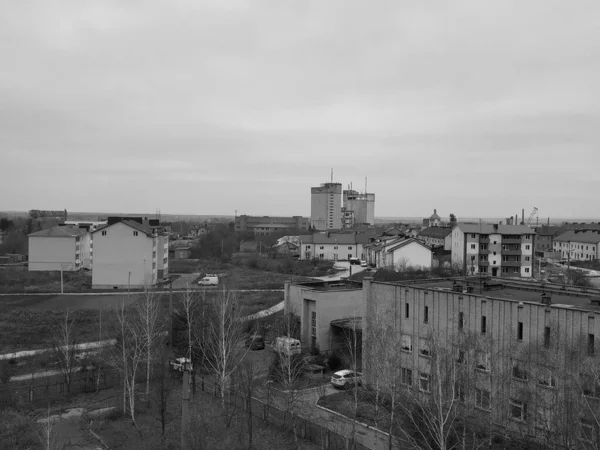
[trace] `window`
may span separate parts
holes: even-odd
[[[550,347],[550,334],[551,332],[550,327],[544,327],[544,347],[545,349],[549,349]]]
[[[412,386],[413,380],[413,374],[411,369],[405,368],[401,368],[401,384],[408,386]]]
[[[514,361],[513,360],[512,375],[513,378],[526,381],[528,378],[528,374],[524,369],[518,362]]]
[[[352,246],[348,246],[348,250],[352,250]]]
[[[518,322],[517,331],[517,339],[522,341],[523,339],[523,322]]]
[[[588,347],[587,349],[588,355],[594,355],[595,351],[595,335],[593,334],[588,334]]]
[[[539,385],[546,387],[556,387],[556,379],[552,374],[551,369],[543,369],[538,377],[538,381]]]
[[[319,258],[324,259],[324,253],[320,253],[319,256]]]
[[[530,250],[530,245],[526,245],[525,248],[526,250]]]
[[[412,336],[408,335],[402,335],[401,340],[401,347],[403,351],[413,352],[412,351]]]
[[[487,320],[486,316],[482,316],[481,319],[481,334],[486,334],[487,330]]]
[[[471,244],[471,249],[475,249],[476,247],[476,245],[475,244]]]
[[[321,251],[322,250],[324,249],[324,246],[321,246],[319,247]]]
[[[527,255],[524,259],[524,261],[529,262],[530,261],[530,257],[528,256]]]
[[[466,399],[466,395],[465,393],[466,389],[465,386],[460,383],[455,383],[455,385],[454,398],[460,402],[464,403]]]
[[[491,409],[490,408],[490,392],[486,390],[479,389],[475,389],[476,397],[476,407],[487,410]]]
[[[338,248],[337,244],[336,246],[333,247],[335,251],[336,250],[338,249]]]
[[[429,315],[429,311],[428,306],[425,306],[424,309],[424,323],[428,323]]]
[[[310,245],[306,245],[305,248],[307,250],[308,250],[312,247]]]
[[[600,385],[595,377],[589,376],[584,375],[582,381],[582,390],[584,395],[590,397],[600,397]]]
[[[476,355],[476,368],[483,371],[489,371],[490,369],[489,357],[488,353],[482,351],[478,351]]]
[[[311,336],[316,337],[316,311],[312,311],[311,314]]]
[[[107,235],[107,231],[103,231],[101,232],[102,236],[106,236]]]
[[[511,418],[521,421],[525,421],[527,417],[527,403],[514,399],[510,399],[509,404],[510,402],[510,414]]]
[[[476,234],[471,234],[471,238],[476,238]]]
[[[419,353],[424,356],[430,357],[431,355],[430,344],[428,340],[426,339],[420,339],[419,348]]]
[[[405,303],[405,317],[407,320],[410,316],[410,307],[409,303]]]
[[[138,236],[138,231],[133,231],[133,236]]]
[[[530,272],[530,268],[526,267],[525,269],[525,273],[529,273]]]
[[[461,330],[463,329],[464,325],[464,314],[463,312],[459,312],[458,319],[458,329]]]
[[[582,418],[580,419],[581,429],[581,439],[589,443],[594,443],[596,440],[595,427],[593,422]]]
[[[429,374],[424,373],[420,371],[419,380],[419,389],[424,392],[430,392],[430,378]]]

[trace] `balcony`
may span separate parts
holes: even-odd
[[[490,252],[489,248],[484,250],[480,249],[479,250],[479,254],[490,254]]]
[[[522,251],[520,250],[502,250],[501,253],[502,255],[509,256],[520,256],[522,255]]]
[[[501,264],[504,267],[521,267],[522,263],[521,261],[516,261],[512,260],[514,261],[502,261]]]
[[[490,243],[490,239],[488,238],[480,238],[479,241],[480,244],[488,244]]]
[[[520,238],[502,238],[501,243],[504,244],[520,244],[522,243],[522,239]]]
[[[485,267],[489,266],[489,261],[478,261],[479,266],[485,266]]]

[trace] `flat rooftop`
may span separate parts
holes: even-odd
[[[592,305],[589,300],[600,300],[600,291],[592,290],[585,291],[581,289],[570,287],[566,290],[562,290],[560,286],[537,283],[532,281],[522,281],[498,278],[487,280],[487,290],[485,283],[480,283],[479,279],[464,278],[462,279],[449,279],[419,280],[403,282],[396,282],[392,284],[409,285],[416,287],[448,291],[452,291],[455,282],[465,290],[468,284],[472,286],[472,294],[490,298],[535,303],[542,303],[542,294],[548,295],[552,301],[550,306],[581,309],[600,312],[600,306]]]
[[[344,279],[344,280],[321,281],[294,283],[294,285],[301,286],[312,289],[321,291],[336,290],[362,290],[362,282]]]

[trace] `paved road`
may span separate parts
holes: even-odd
[[[335,264],[340,267],[344,267],[346,269],[343,271],[341,271],[334,274],[320,277],[315,277],[315,279],[326,281],[335,281],[343,279],[341,278],[346,278],[350,276],[350,271],[353,274],[364,271],[366,268],[359,265],[352,265],[351,267],[349,261],[337,261]]]

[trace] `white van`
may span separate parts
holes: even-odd
[[[205,286],[209,286],[214,285],[214,286],[218,285],[219,279],[218,281],[218,277],[214,276],[205,276],[197,283],[200,285]]]
[[[277,337],[274,346],[274,350],[278,352],[283,353],[288,355],[299,354],[301,353],[301,345],[299,340],[294,338],[286,337]]]

